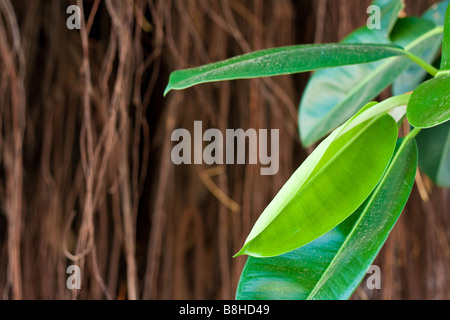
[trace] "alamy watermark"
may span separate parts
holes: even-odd
[[[367,9],[367,14],[371,15],[368,17],[367,22],[367,27],[372,30],[375,29],[381,29],[381,10],[379,6],[375,5],[370,5]]]
[[[67,267],[66,272],[66,273],[71,275],[67,278],[66,284],[67,288],[71,290],[75,290],[73,289],[80,290],[81,288],[81,270],[79,266],[75,265],[71,265]]]
[[[266,166],[259,169],[261,175],[275,175],[279,169],[279,129],[270,129],[270,155],[268,148],[268,129],[260,129],[258,132],[254,129],[249,129],[245,131],[242,129],[226,129],[225,136],[225,142],[223,133],[219,130],[214,128],[203,131],[202,121],[194,121],[194,136],[186,129],[181,128],[173,131],[171,138],[171,142],[179,142],[173,148],[171,154],[172,162],[177,165],[186,164],[200,164],[205,163],[209,165],[218,164],[245,164],[248,155],[248,164],[257,164],[259,159],[260,165]],[[208,142],[205,148],[203,148],[204,142]]]
[[[366,279],[366,285],[369,290],[372,290],[377,289],[377,290],[381,289],[381,270],[379,266],[375,265],[371,265],[366,273],[371,275]]]
[[[67,8],[66,13],[71,15],[67,18],[66,25],[69,30],[79,29],[78,30],[82,29],[81,28],[81,10],[79,6],[75,5],[71,5]]]
[[[70,15],[67,20],[66,23],[67,28],[71,30],[77,29],[81,29],[81,10],[79,6],[75,5],[71,5],[67,7],[66,13]],[[372,30],[375,29],[381,29],[381,8],[376,5],[370,5],[367,9],[367,14],[369,14],[369,18],[367,20],[367,27]]]

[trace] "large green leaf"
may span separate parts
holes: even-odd
[[[275,256],[293,250],[310,242],[332,229],[344,220],[359,207],[372,191],[382,176],[394,150],[397,133],[397,126],[395,120],[386,114],[368,120],[352,127],[352,122],[348,123],[352,129],[337,130],[338,136],[334,133],[319,145],[316,149],[296,171],[279,192],[258,219],[238,255],[245,254],[255,256]]]
[[[370,62],[395,56],[403,55],[404,51],[399,47],[394,45],[360,44],[307,44],[262,50],[249,53],[199,67],[175,71],[170,76],[169,83],[165,91],[166,95],[171,89],[184,89],[202,83],[229,80],[273,76],[305,72],[317,69]]]
[[[308,146],[316,142],[346,120],[369,101],[373,99],[393,82],[397,77],[415,63],[405,57],[397,57],[377,62],[359,65],[320,70],[313,74],[303,94],[299,112],[299,126],[300,134],[303,145]],[[424,20],[420,20],[420,24],[412,25],[413,28],[402,28],[402,32],[396,32],[402,39],[402,44],[406,44],[405,49],[416,55],[420,56],[438,41],[441,37],[442,30],[438,28],[430,30],[433,26],[431,22]],[[382,37],[364,27],[349,35],[343,42],[387,42],[386,37]]]
[[[428,128],[433,127],[450,120],[450,72],[427,81],[416,88],[411,96],[407,109],[407,118],[411,125],[418,128]]]
[[[422,130],[417,137],[417,141],[419,150],[419,165],[422,171],[426,174],[439,186],[450,188],[450,121],[433,128]]]
[[[368,268],[373,262],[401,213],[413,186],[417,162],[417,148],[414,140],[409,140],[398,149],[383,178],[375,190],[363,205],[345,221],[328,233],[307,245],[278,257],[264,258],[249,257],[242,273],[237,290],[236,298],[245,300],[262,299],[288,299],[292,300],[317,299],[348,299],[365,275]]]

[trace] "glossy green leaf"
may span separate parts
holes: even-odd
[[[450,120],[450,73],[432,79],[423,83],[414,90],[407,107],[407,118],[411,125],[418,128],[428,128],[433,127]]]
[[[370,62],[395,56],[403,55],[404,51],[400,47],[393,45],[361,44],[309,44],[302,45],[282,47],[257,51],[210,64],[196,68],[175,71],[171,74],[165,94],[174,89],[181,90],[202,83],[229,80],[282,75],[304,72],[325,68]]]
[[[417,141],[419,150],[419,163],[420,169],[438,185],[444,187],[450,188],[450,122],[445,123],[433,128],[422,130],[417,137]]]
[[[375,190],[360,208],[341,224],[320,238],[300,248],[280,256],[268,258],[261,258],[249,257],[242,273],[235,298],[245,300],[265,300],[286,299],[293,300],[316,299],[348,299],[361,281],[384,243],[402,211],[410,194],[414,181],[417,162],[417,148],[414,140],[410,140],[398,149],[385,174]]]
[[[444,26],[444,37],[442,49],[442,59],[441,64],[440,73],[446,74],[450,74],[450,6],[448,6],[446,13],[445,21]]]
[[[299,112],[299,126],[300,134],[303,145],[310,146],[325,136],[332,130],[345,121],[365,104],[373,99],[391,84],[397,77],[415,63],[404,57],[396,57],[373,63],[320,70],[313,74],[303,94]],[[417,28],[403,30],[402,37],[410,40],[409,44],[404,48],[414,54],[420,56],[441,38],[441,30],[437,28],[428,31],[428,27],[420,29],[425,33],[418,38]],[[359,42],[368,41],[373,42],[377,41],[382,42],[389,41],[382,37],[378,37],[365,27],[349,35],[343,42]],[[431,26],[429,22],[424,22],[427,26]]]
[[[396,44],[403,46],[407,45],[423,34],[433,29],[436,25],[427,19],[414,17],[407,17],[409,18],[399,19],[391,34],[391,40]],[[394,81],[392,89],[393,95],[401,94],[412,91],[423,81],[427,74],[427,72],[421,66],[414,64],[404,72]],[[430,44],[420,56],[424,61],[431,64],[436,58],[441,48],[442,40],[442,36],[434,37],[434,42],[430,42]]]
[[[441,67],[436,77],[423,83],[415,89],[408,104],[407,111],[407,118],[411,125],[418,128],[428,128],[433,127],[450,120],[450,96],[449,92],[450,84],[450,5],[447,9],[444,28],[444,37],[442,51]]]
[[[310,242],[332,229],[344,220],[359,207],[372,191],[382,176],[393,153],[397,135],[397,126],[395,120],[386,114],[368,120],[346,131],[345,126],[340,135],[335,132],[318,146],[315,150],[291,177],[264,211],[258,219],[238,255],[245,254],[255,256],[274,256],[293,250]]]

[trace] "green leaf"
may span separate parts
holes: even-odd
[[[449,92],[450,84],[450,73],[448,73],[437,77],[423,83],[414,90],[407,107],[407,118],[411,125],[418,128],[428,128],[433,127],[450,120],[450,96]]]
[[[409,17],[404,19],[399,19],[391,35],[393,43],[404,47],[426,32],[434,28],[436,25],[427,19],[414,17]],[[398,77],[393,84],[392,91],[393,95],[397,95],[412,91],[421,83],[428,73],[420,66],[415,63]],[[430,42],[430,46],[424,50],[423,54],[419,55],[423,60],[431,64],[436,58],[440,50],[442,42],[442,37],[440,36],[434,38],[434,42]]]
[[[393,45],[361,44],[307,44],[262,50],[242,55],[196,68],[175,71],[171,74],[165,94],[174,89],[184,89],[198,84],[219,81],[283,75],[310,71],[317,69],[370,62],[395,56],[404,55],[404,51],[400,47]]]
[[[419,151],[419,168],[434,182],[440,186],[450,188],[450,122],[446,123],[435,127],[434,128],[422,130],[418,135],[417,140]]]
[[[383,178],[371,195],[359,209],[341,224],[323,236],[305,246],[278,257],[266,258],[249,257],[241,275],[236,295],[236,299],[249,300],[264,299],[268,300],[275,299],[303,300],[308,299],[348,299],[361,281],[384,243],[402,211],[410,194],[414,181],[417,163],[417,147],[414,139],[407,141],[398,149]]]
[[[264,211],[258,219],[238,255],[245,254],[255,256],[275,256],[293,250],[310,242],[332,229],[344,220],[359,207],[372,191],[382,176],[394,150],[397,134],[397,126],[395,120],[387,115],[382,115],[363,122],[354,127],[349,123],[350,128],[342,127],[320,144],[316,149],[295,172]]]
[[[407,111],[407,118],[411,125],[418,128],[428,128],[436,126],[450,120],[450,96],[449,92],[450,84],[450,5],[447,9],[444,28],[444,38],[443,43],[441,67],[435,78],[425,82],[415,89],[408,104]]]

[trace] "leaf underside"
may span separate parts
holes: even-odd
[[[423,83],[415,89],[408,104],[407,111],[407,118],[411,125],[418,128],[430,128],[444,123],[450,119],[450,96],[449,92],[450,84],[450,5],[447,9],[445,20],[442,53],[441,67],[436,77]]]

